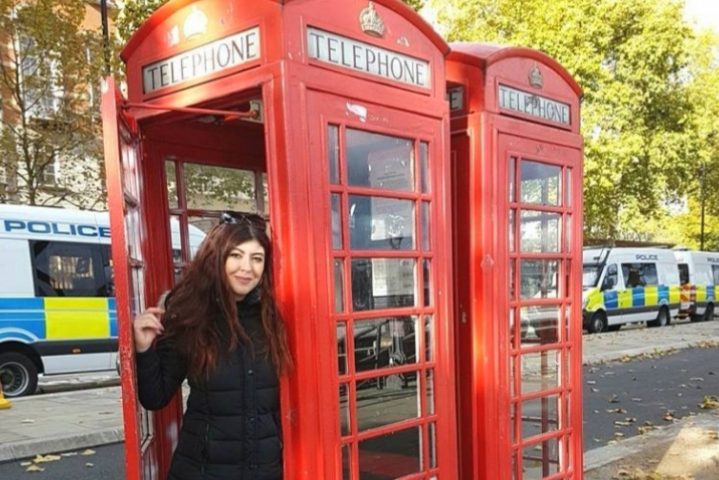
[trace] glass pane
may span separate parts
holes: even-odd
[[[331,217],[332,239],[332,249],[342,249],[342,233],[341,210],[341,194],[331,194]]]
[[[434,335],[433,324],[433,320],[431,315],[426,315],[424,320],[425,342],[425,361],[428,362],[433,361],[434,357],[433,353]]]
[[[521,389],[523,395],[537,391],[556,388],[560,384],[559,361],[559,352],[555,350],[523,354],[521,357]]]
[[[559,206],[559,181],[561,174],[561,167],[527,160],[521,160],[521,176],[520,193],[522,203],[528,203]]]
[[[421,192],[426,194],[429,190],[429,180],[428,157],[428,146],[427,142],[420,142],[420,166]]]
[[[559,306],[550,305],[548,306],[529,306],[520,308],[521,328],[521,340],[522,346],[529,346],[539,344],[543,344],[554,343],[558,341],[559,329],[559,314],[560,310]]]
[[[518,262],[514,259],[510,259],[509,264],[509,295],[510,301],[516,300],[516,262]]]
[[[521,211],[520,218],[520,237],[521,251],[526,252],[558,252],[560,245],[559,237],[560,233],[560,229],[561,215],[557,213],[552,213],[533,211]]]
[[[354,327],[355,368],[357,372],[401,365],[417,362],[417,317],[408,317],[387,318],[367,320],[355,320]]]
[[[375,428],[413,418],[417,418],[419,414],[418,408],[419,400],[415,371],[410,374],[382,376],[368,380],[359,381],[356,383],[357,409],[356,414],[359,431]]]
[[[414,203],[410,200],[402,200],[367,196],[349,195],[349,217],[350,239],[351,249],[376,249],[409,250],[415,248],[414,230]]]
[[[352,292],[353,310],[358,311],[374,309],[415,306],[415,277],[416,263],[414,259],[369,258],[352,259]]]
[[[508,232],[508,236],[509,252],[516,252],[515,237],[515,232],[516,226],[515,224],[516,210],[512,209],[509,213]]]
[[[256,193],[255,176],[252,171],[188,163],[184,163],[184,180],[187,208],[206,210],[227,210],[253,212],[258,211],[255,197]]]
[[[430,251],[430,215],[429,202],[422,202],[421,207],[421,242],[423,251]]]
[[[334,296],[335,312],[344,312],[344,277],[343,259],[334,259]]]
[[[521,260],[521,268],[520,277],[521,285],[521,299],[554,298],[558,298],[558,278],[559,260]]]
[[[261,174],[262,191],[262,195],[263,203],[261,211],[265,217],[269,217],[269,197],[268,180],[266,172]]]
[[[404,191],[412,191],[414,187],[414,157],[413,144],[411,140],[351,129],[346,130],[348,177],[349,185]]]
[[[511,308],[508,313],[509,321],[509,332],[510,348],[516,348],[515,341],[515,335],[516,337],[515,328],[515,313],[514,308]]]
[[[340,431],[342,436],[349,435],[351,431],[350,422],[349,395],[349,384],[340,384],[339,389],[339,400],[340,422]]]
[[[564,241],[565,243],[564,248],[564,252],[568,253],[572,253],[572,215],[566,215],[566,218],[564,234]]]
[[[517,157],[510,157],[508,167],[508,179],[509,183],[508,187],[509,191],[509,202],[516,202],[516,195],[515,191],[516,185],[516,167]]]
[[[171,160],[165,160],[165,168],[166,190],[168,200],[168,204],[169,208],[178,208],[179,203],[178,198],[175,162]]]
[[[337,324],[336,334],[338,358],[338,375],[344,375],[348,373],[347,364],[347,345],[346,334],[347,328],[345,322],[341,322]]]
[[[559,443],[558,439],[551,439],[531,446],[526,447],[522,450],[523,466],[523,480],[540,480],[559,472]]]
[[[434,383],[434,370],[426,370],[426,403],[427,415],[434,415],[435,411],[435,406]]]
[[[559,429],[559,398],[556,394],[552,396],[543,397],[522,402],[522,438],[525,439],[530,437],[539,435]]]
[[[359,458],[360,480],[392,480],[421,471],[421,432],[419,426],[409,429],[395,432],[366,440],[359,443]]]
[[[430,423],[428,432],[429,454],[429,468],[432,469],[437,467],[436,428],[436,423]]]
[[[328,125],[327,130],[327,155],[329,167],[329,179],[330,183],[335,184],[339,183],[339,131],[337,125]]]
[[[512,445],[517,442],[517,437],[516,430],[515,426],[517,421],[518,415],[518,407],[516,403],[512,403],[510,407],[510,416],[509,427],[511,442]]]
[[[565,186],[564,184],[565,192],[565,204],[568,208],[572,206],[572,171],[571,167],[566,169]]]
[[[350,467],[350,451],[351,445],[344,445],[341,447],[342,453],[342,480],[351,480]]]
[[[432,302],[431,277],[431,260],[427,259],[423,259],[422,263],[423,265],[423,301],[425,307],[430,306]]]

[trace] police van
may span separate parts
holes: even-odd
[[[0,377],[5,396],[14,397],[35,393],[39,374],[47,375],[108,370],[114,370],[117,347],[117,319],[111,266],[109,217],[107,212],[94,212],[30,206],[0,205],[0,351]],[[190,226],[190,251],[194,252],[204,237],[203,231]],[[171,225],[173,245],[179,245],[179,229],[175,220]]]
[[[617,330],[627,323],[645,322],[649,326],[666,326],[679,314],[681,294],[677,261],[672,251],[658,248],[613,248],[586,248],[583,253],[583,326],[591,333]]]
[[[674,254],[678,263],[682,297],[682,304],[679,316],[688,317],[693,321],[706,321],[714,319],[716,299],[716,287],[719,283],[719,252],[707,252],[675,250]]]

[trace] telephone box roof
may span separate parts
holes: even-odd
[[[549,67],[562,77],[572,89],[578,97],[582,96],[582,89],[570,73],[560,64],[555,59],[540,51],[528,48],[520,47],[514,47],[501,45],[464,42],[454,42],[450,44],[451,51],[447,58],[448,60],[477,65],[481,68],[487,68],[491,65],[501,60],[512,57],[524,57],[533,59]]]
[[[122,60],[126,62],[154,29],[173,14],[199,0],[173,0],[159,7],[136,31],[128,41],[121,53]],[[450,48],[446,41],[416,12],[399,0],[372,0],[375,4],[380,4],[401,16],[423,33],[438,49],[445,56],[450,52]],[[237,4],[245,2],[250,5],[256,2],[261,1],[284,5],[299,0],[236,0]]]

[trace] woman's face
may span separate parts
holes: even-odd
[[[256,240],[249,240],[234,247],[230,252],[225,264],[225,271],[229,285],[236,296],[237,300],[241,300],[258,285],[263,275],[265,264],[265,251],[261,244]]]

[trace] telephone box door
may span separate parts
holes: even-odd
[[[506,167],[506,187],[499,204],[504,205],[508,246],[505,259],[498,262],[510,267],[507,273],[509,296],[505,311],[505,328],[500,328],[500,351],[506,351],[506,368],[509,374],[509,411],[500,412],[500,418],[508,418],[509,432],[512,466],[511,478],[581,478],[582,467],[581,430],[581,346],[582,342],[581,293],[581,177],[581,150],[509,135],[499,134],[498,164]]]
[[[108,78],[103,84],[102,112],[105,159],[111,227],[113,269],[117,312],[116,329],[118,337],[121,380],[123,394],[122,401],[126,458],[125,466],[127,479],[153,480],[159,477],[159,440],[153,429],[152,413],[144,409],[137,400],[136,387],[132,318],[145,307],[145,265],[142,256],[142,243],[145,237],[139,211],[142,192],[140,143],[136,125],[131,117],[121,109],[122,97],[113,80]]]
[[[366,478],[456,478],[456,452],[452,364],[453,349],[448,288],[449,248],[448,202],[444,201],[447,167],[441,118],[429,118],[318,92],[308,92],[310,156],[318,208],[317,225],[325,225],[326,237],[315,246],[321,280],[317,288],[323,307],[321,324],[328,346],[317,350],[326,356],[321,364],[328,407],[323,420],[327,445],[335,445],[334,455],[328,457],[327,470],[335,472],[333,478],[351,480]]]

